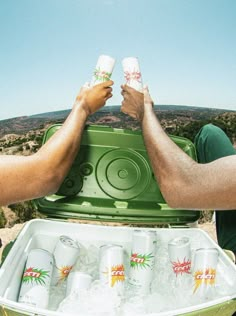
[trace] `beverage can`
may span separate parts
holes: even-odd
[[[39,308],[47,308],[49,300],[49,292],[52,274],[53,268],[53,261],[54,263],[53,255],[47,251],[43,249],[34,249],[29,252],[26,262],[25,268],[23,273],[19,295],[18,302],[22,303]]]
[[[103,82],[108,81],[112,78],[111,77],[115,63],[115,59],[109,56],[105,55],[100,55],[97,62],[93,75],[91,83],[91,87],[92,86],[99,84]]]
[[[217,270],[218,259],[219,253],[216,248],[200,248],[195,251],[194,255],[193,268],[193,277],[194,283],[193,294],[198,296],[200,298],[209,299],[214,297],[215,293],[215,285]]]
[[[139,62],[137,58],[135,57],[126,57],[128,58],[124,58],[122,62],[124,75],[126,83],[126,84],[130,86],[138,91],[142,92],[143,90],[142,76],[140,70]]]
[[[124,261],[124,251],[122,246],[111,244],[107,244],[109,245],[104,245],[100,247],[100,251],[99,270],[100,281],[105,284],[112,288],[116,289],[118,294],[122,295],[124,291],[125,274]]]
[[[80,249],[76,241],[67,236],[61,235],[63,236],[60,236],[53,253],[55,261],[53,272],[52,281],[52,285],[56,285],[65,280],[76,262],[78,258]]]
[[[168,244],[168,252],[170,261],[172,265],[173,272],[174,272],[176,276],[182,276],[186,274],[190,274],[191,272],[191,254],[190,241],[188,237],[184,236],[180,237],[177,237],[173,239],[170,240]]]
[[[78,292],[82,290],[87,290],[90,288],[92,280],[92,277],[87,273],[82,272],[78,271],[71,271],[67,279],[66,296],[70,295],[73,291],[77,291]]]
[[[155,231],[149,231],[135,230],[133,233],[132,247],[131,251],[130,264],[129,285],[137,295],[145,295],[149,294],[154,271],[155,258],[156,248],[156,241],[157,237]]]

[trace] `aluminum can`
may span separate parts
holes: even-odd
[[[93,86],[110,80],[113,70],[115,63],[115,59],[109,56],[105,55],[100,55],[97,62],[93,75],[91,83],[91,86]]]
[[[90,288],[92,281],[92,277],[88,274],[83,272],[77,271],[71,271],[67,279],[66,294],[66,296],[70,295],[73,291],[77,291],[78,292],[82,290],[87,290]]]
[[[206,299],[210,299],[214,297],[215,293],[215,285],[217,269],[218,259],[219,253],[216,248],[200,248],[195,251],[194,255],[193,270],[193,275],[194,285],[193,294],[201,298]]]
[[[52,281],[52,285],[56,285],[65,280],[76,262],[78,258],[80,249],[76,241],[67,236],[61,235],[63,236],[60,236],[53,253],[55,261],[55,263],[53,271]]]
[[[34,249],[29,252],[26,263],[22,278],[20,291],[19,293],[18,302],[22,303],[39,308],[47,308],[49,300],[49,292],[52,274],[53,268],[53,255],[47,251],[42,249]]]
[[[107,244],[109,245],[104,245],[100,247],[99,273],[100,281],[107,285],[111,288],[116,289],[118,294],[122,295],[124,291],[125,276],[124,259],[124,251],[122,246],[111,244]]]
[[[122,62],[124,75],[126,83],[126,84],[135,89],[138,91],[142,92],[143,90],[142,77],[141,75],[139,63],[137,58],[135,57],[126,57],[128,58],[124,58]]]
[[[153,277],[155,260],[156,246],[156,241],[157,237],[155,231],[149,231],[135,230],[133,233],[132,247],[131,251],[130,264],[129,278],[128,283],[129,285],[136,295],[146,295],[150,293],[151,284]]]
[[[170,261],[172,265],[173,272],[174,272],[176,276],[183,276],[186,274],[191,274],[191,254],[190,241],[188,237],[184,236],[180,237],[177,237],[169,241],[168,246],[168,252]]]

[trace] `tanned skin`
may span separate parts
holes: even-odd
[[[153,170],[161,191],[169,206],[174,208],[189,209],[200,209],[231,210],[236,209],[236,155],[225,157],[206,164],[197,163],[178,147],[169,137],[162,128],[158,119],[153,109],[153,103],[147,87],[141,93],[126,85],[122,85],[122,90],[123,100],[121,110],[139,121],[142,129],[144,142],[150,159]]]
[[[30,156],[18,156],[4,155],[0,156],[0,205],[6,205],[24,200],[28,200],[54,193],[57,191],[70,168],[80,147],[81,140],[85,124],[88,116],[101,108],[112,95],[112,81],[108,81],[92,87],[83,87],[76,98],[72,110],[61,128],[42,146],[38,152]]]

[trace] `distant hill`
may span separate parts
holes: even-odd
[[[174,127],[178,124],[184,125],[192,121],[209,120],[222,114],[231,112],[235,113],[236,112],[222,109],[217,109],[177,105],[155,105],[154,109],[158,114],[158,116],[163,126],[172,131]],[[18,117],[0,121],[0,138],[8,134],[16,134],[21,135],[30,131],[43,130],[48,124],[60,123],[64,121],[70,112],[69,108],[64,110],[42,113],[34,115]],[[120,112],[120,106],[116,105],[114,106],[106,106],[89,117],[87,123],[90,124],[99,124],[110,125],[116,128],[128,128],[135,129],[139,128],[138,123],[127,115]]]
[[[155,105],[154,108],[155,110],[166,111],[174,111],[203,112],[208,112],[212,115],[213,114],[215,115],[226,112],[232,112],[229,110],[222,109],[218,109],[203,107],[192,106],[180,105]],[[52,118],[57,119],[64,118],[69,114],[70,110],[71,109],[67,109],[63,110],[51,112],[40,113],[35,115],[32,115],[29,117],[34,118]],[[105,106],[98,111],[102,113],[107,112],[119,112],[120,110],[120,105],[116,105],[112,106]]]

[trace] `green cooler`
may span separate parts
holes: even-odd
[[[193,253],[197,248],[217,248],[219,252],[218,273],[219,277],[218,286],[224,288],[217,293],[216,297],[206,302],[178,307],[165,306],[159,311],[146,313],[142,315],[162,316],[179,315],[214,315],[231,316],[236,310],[236,270],[235,266],[215,242],[203,231],[194,227],[199,217],[199,211],[177,210],[171,209],[165,202],[154,177],[140,131],[134,131],[123,129],[118,129],[102,126],[90,126],[85,128],[80,150],[69,172],[57,193],[40,199],[36,201],[38,210],[48,218],[29,221],[21,231],[0,270],[0,314],[5,316],[18,315],[62,316],[63,313],[53,310],[40,309],[18,303],[17,299],[22,275],[28,253],[31,249],[40,248],[52,252],[60,235],[67,235],[76,240],[85,247],[93,246],[98,247],[105,243],[120,244],[125,248],[126,253],[131,253],[132,234],[137,228],[146,231],[154,230],[158,235],[157,249],[158,253],[158,242],[167,245],[169,240],[176,237],[187,236],[190,240]],[[175,143],[192,158],[196,160],[195,148],[191,141],[180,137],[170,136]],[[60,125],[53,125],[45,132],[44,143],[60,128]],[[76,223],[66,221],[66,219],[78,219]],[[156,274],[159,266],[155,266]]]

